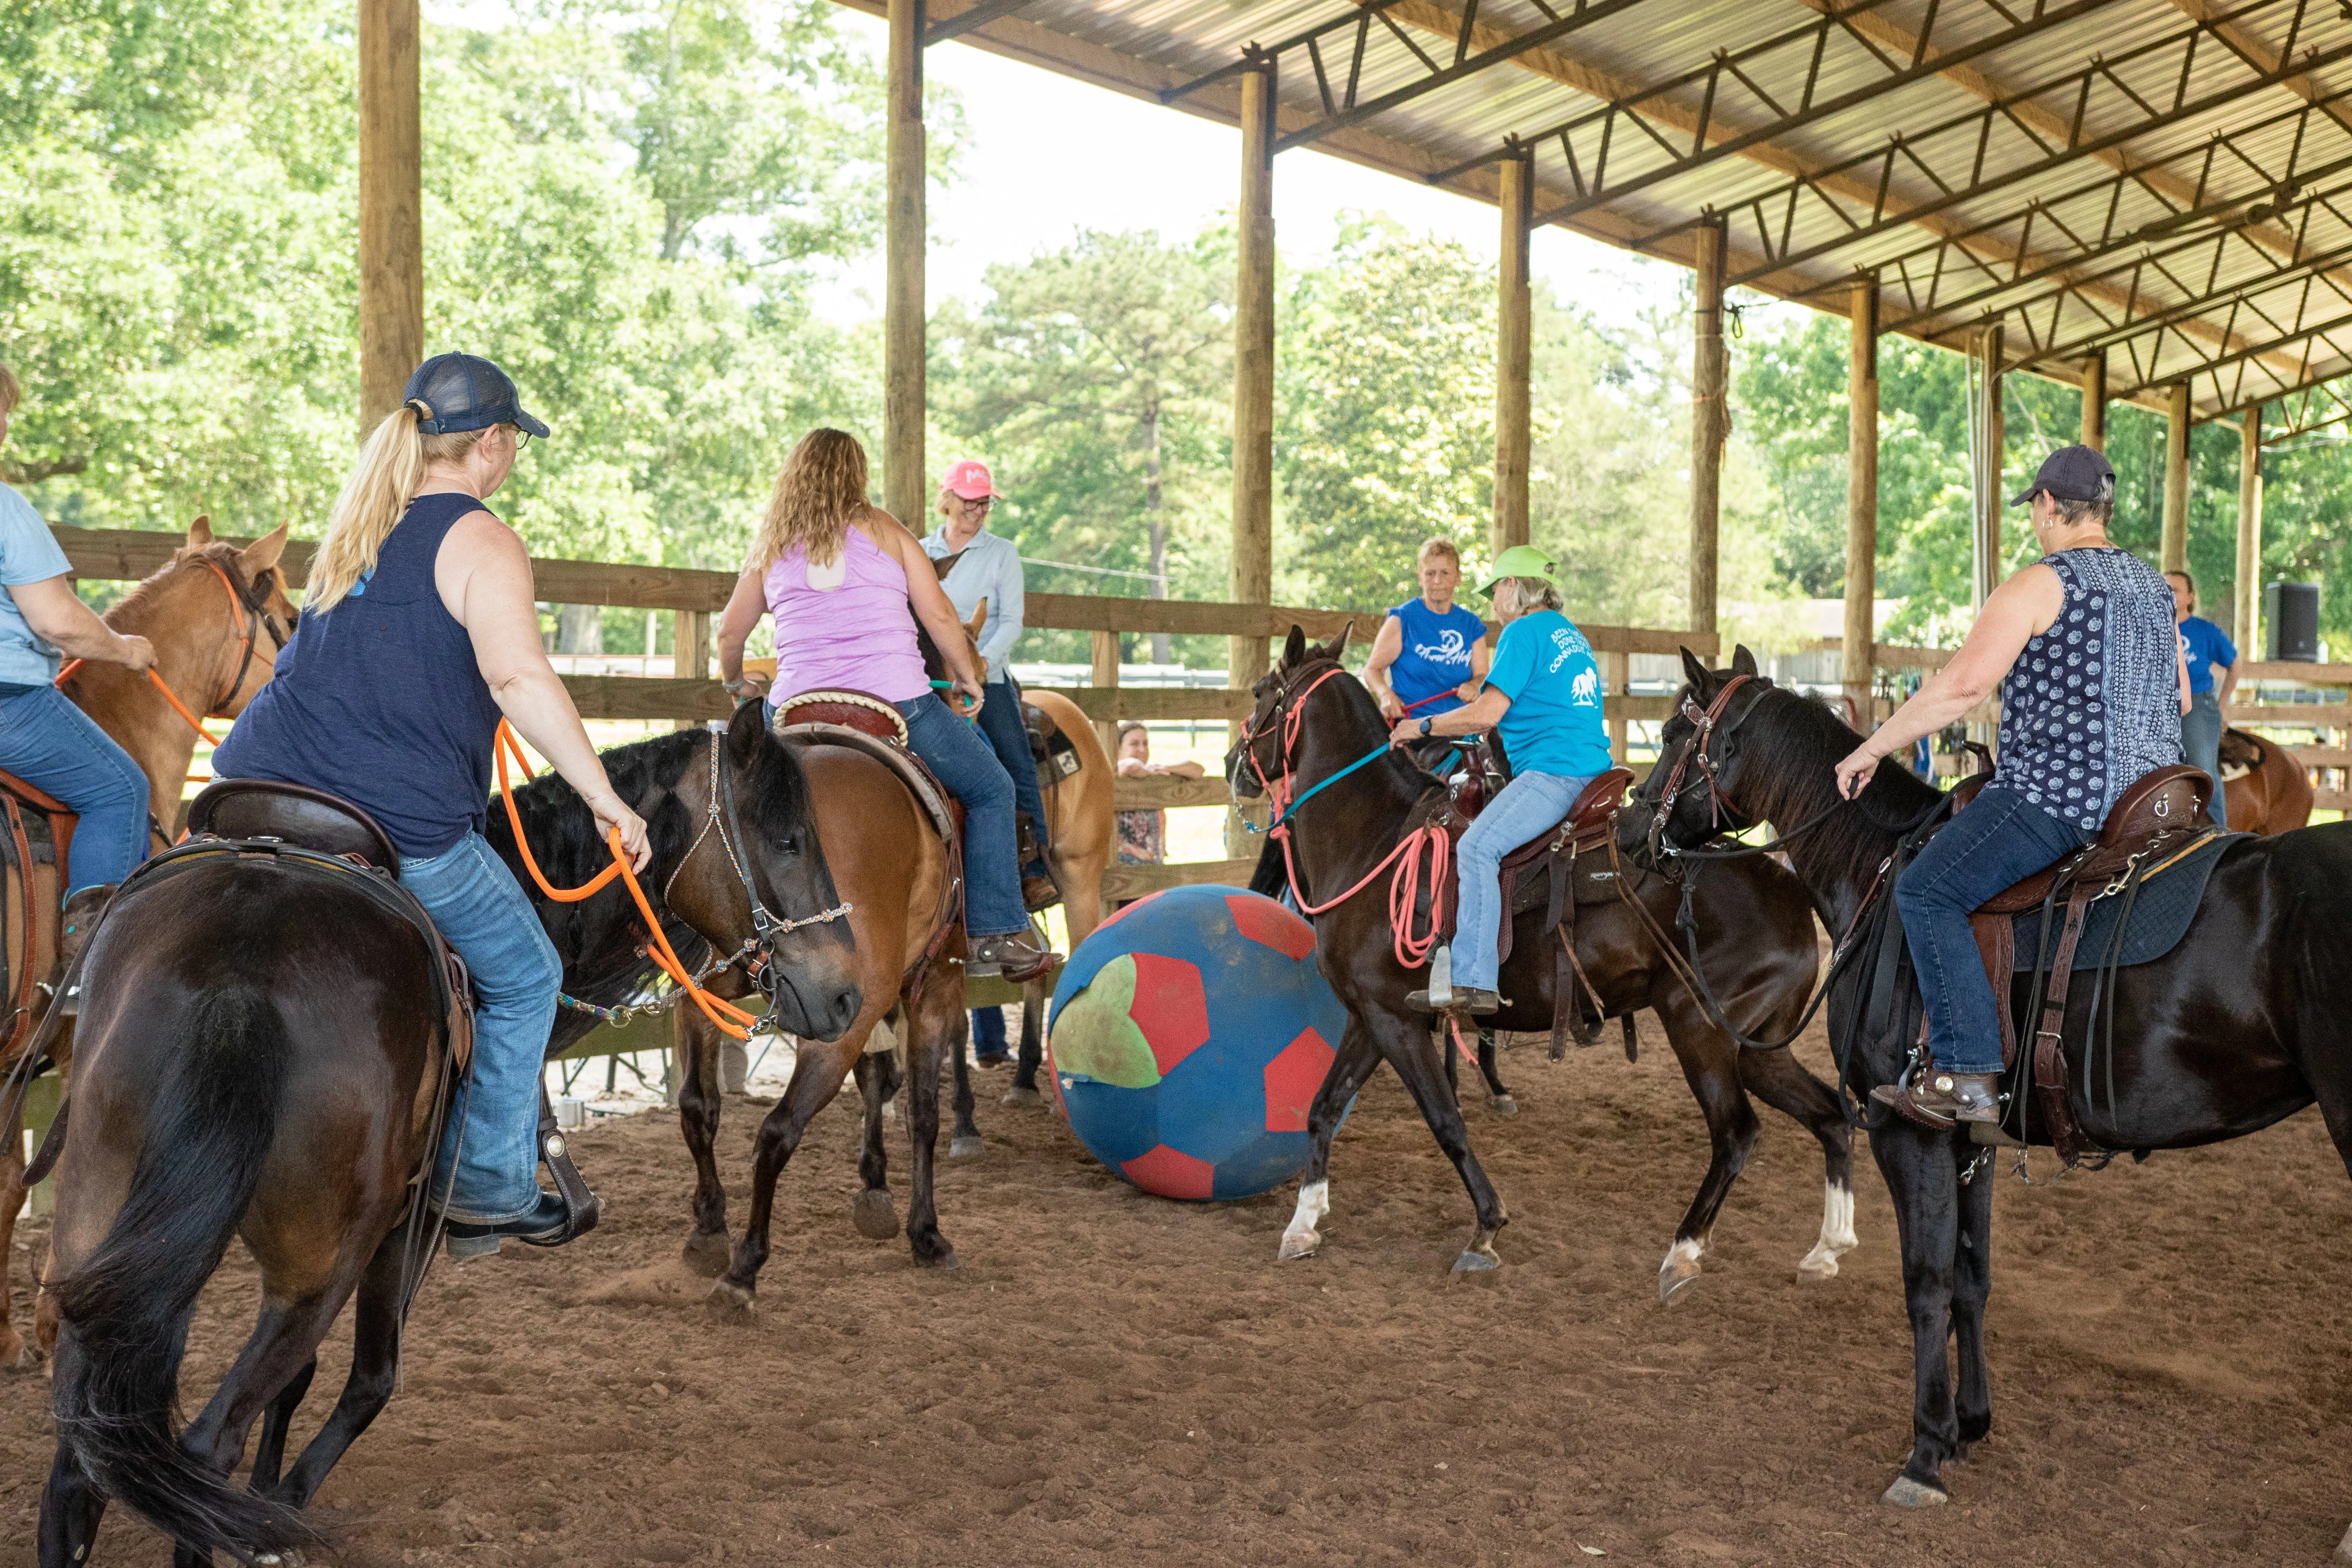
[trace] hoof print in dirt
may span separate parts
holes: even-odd
[[[853,1205],[853,1222],[859,1235],[872,1240],[886,1241],[893,1238],[898,1234],[899,1223],[890,1194],[884,1189],[867,1189],[859,1193]]]

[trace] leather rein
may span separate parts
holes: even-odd
[[[236,698],[257,657],[258,636],[266,626],[274,647],[267,664],[274,673],[275,661],[291,637],[291,631],[262,608],[268,594],[268,572],[259,574],[248,590],[240,591],[224,566],[207,555],[196,559],[217,577],[230,600],[233,626],[230,635],[242,642],[240,662],[223,696],[205,703],[205,717],[226,717],[220,711]],[[189,710],[152,665],[144,673],[183,721],[208,743],[218,744],[195,711]],[[61,688],[88,660],[78,658],[67,663],[53,683]]]

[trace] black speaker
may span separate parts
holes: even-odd
[[[2318,584],[2277,581],[2264,585],[2262,616],[2266,661],[2318,662],[2320,590]]]

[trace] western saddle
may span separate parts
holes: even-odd
[[[2031,1080],[2057,1153],[2071,1167],[2090,1146],[2068,1101],[2063,1032],[2075,952],[2091,902],[2121,891],[2216,833],[2209,814],[2210,778],[2201,768],[2179,763],[2153,770],[2125,790],[2113,805],[2097,841],[2019,881],[1975,910],[1970,922],[1999,1005],[2004,1069],[2015,1067],[2020,1047],[2008,1002],[2016,965],[2014,914],[2042,910],[2047,981],[2035,1003]],[[1980,771],[1954,790],[1956,813],[1972,801],[1991,775]],[[2063,913],[2055,947],[2049,946],[2050,916]]]

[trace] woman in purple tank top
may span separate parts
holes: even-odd
[[[908,746],[965,807],[966,926],[971,943],[967,973],[1023,981],[1042,973],[1052,957],[1034,937],[1021,893],[1012,779],[971,720],[985,698],[964,630],[919,542],[897,519],[867,503],[867,461],[860,443],[843,431],[821,427],[802,439],[786,462],[719,627],[719,651],[727,689],[742,700],[771,695],[775,704],[811,691],[848,689],[888,700],[906,721]],[[772,693],[742,672],[743,646],[762,614],[773,613],[778,672]],[[950,706],[930,689],[916,634],[919,618],[954,676]]]

